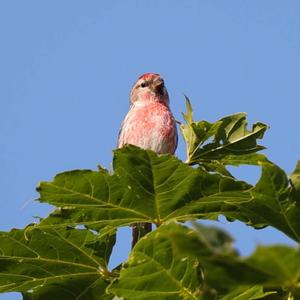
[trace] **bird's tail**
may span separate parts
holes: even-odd
[[[138,240],[144,236],[148,233],[152,231],[152,224],[150,223],[134,223],[132,226],[132,249],[138,241]]]

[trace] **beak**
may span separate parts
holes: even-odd
[[[151,90],[155,93],[161,95],[165,94],[164,93],[164,83],[163,79],[159,78],[157,79],[152,83]]]

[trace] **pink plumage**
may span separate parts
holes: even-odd
[[[120,131],[118,143],[118,148],[122,147],[126,144],[130,144],[138,146],[145,149],[150,149],[159,154],[169,153],[174,155],[177,145],[177,135],[176,122],[169,107],[169,97],[162,78],[159,74],[147,73],[138,78],[132,89],[130,97],[130,109],[124,120]]]
[[[130,144],[138,146],[142,148],[152,150],[159,154],[174,153],[177,147],[177,135],[176,122],[169,107],[169,97],[162,78],[159,74],[147,73],[138,78],[132,89],[130,96],[130,109],[123,122],[119,135],[118,148],[122,147],[126,144]],[[151,231],[152,227],[151,223],[135,223],[132,230],[133,234],[132,243],[132,249],[140,237]]]

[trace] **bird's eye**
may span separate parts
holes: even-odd
[[[142,82],[141,85],[142,89],[143,88],[147,86],[147,82]]]

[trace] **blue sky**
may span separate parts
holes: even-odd
[[[300,156],[299,122],[300,100],[300,2],[289,0],[216,1],[204,0],[177,1],[171,0],[142,1],[138,0],[116,1],[0,1],[0,34],[1,38],[0,57],[0,179],[1,193],[0,230],[8,230],[13,227],[21,228],[33,221],[33,216],[46,216],[51,207],[32,201],[38,197],[34,189],[40,180],[49,180],[58,172],[79,168],[96,168],[97,163],[109,168],[120,125],[128,109],[128,97],[132,84],[141,73],[154,72],[163,74],[171,99],[171,107],[178,120],[185,107],[183,94],[189,95],[194,108],[196,119],[216,120],[231,113],[242,111],[248,112],[250,122],[263,121],[271,126],[263,143],[268,148],[265,153],[290,174]],[[280,233],[271,229],[256,231],[239,224],[222,221],[219,225],[231,232],[237,240],[237,246],[242,254],[249,254],[257,244],[276,243],[292,243]],[[114,253],[113,263],[126,259],[128,248],[128,230],[122,229],[119,240],[118,253]],[[260,173],[257,169],[248,167],[236,172],[241,177],[254,183]],[[13,293],[9,295],[0,294],[0,300],[21,299],[20,295]],[[181,159],[185,159],[185,148],[180,140],[177,154]]]

